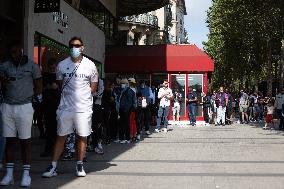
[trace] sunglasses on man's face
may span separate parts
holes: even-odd
[[[69,48],[74,48],[72,47],[78,48],[83,46],[80,44],[71,44],[70,43]]]

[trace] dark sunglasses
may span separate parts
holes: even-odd
[[[80,44],[69,44],[69,48],[74,48],[72,47],[78,48],[83,46]]]

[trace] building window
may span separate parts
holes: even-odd
[[[116,31],[115,23],[117,22],[115,17],[109,12],[99,0],[85,1],[80,0],[80,3],[79,12],[105,33],[106,37],[109,39],[113,40],[115,35]],[[72,0],[65,0],[66,2],[72,6]]]

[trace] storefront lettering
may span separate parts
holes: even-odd
[[[64,13],[60,11],[58,12],[53,12],[53,21],[62,26],[62,27],[67,29],[68,27],[68,16]]]

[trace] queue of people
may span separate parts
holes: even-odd
[[[58,160],[76,160],[75,172],[78,177],[85,177],[84,164],[87,159],[87,152],[93,152],[104,155],[103,144],[108,145],[115,143],[126,144],[139,142],[144,137],[151,134],[151,125],[155,126],[154,133],[168,132],[168,118],[171,108],[173,120],[177,124],[180,120],[180,114],[183,97],[178,89],[171,90],[167,79],[158,87],[152,86],[144,80],[136,82],[135,78],[118,78],[114,81],[99,79],[99,73],[94,63],[83,55],[84,49],[84,44],[80,37],[74,37],[69,40],[70,56],[58,63],[53,58],[49,59],[47,72],[41,73],[40,67],[31,61],[23,53],[21,45],[16,44],[10,49],[11,59],[0,65],[1,92],[1,113],[0,130],[2,134],[0,138],[0,159],[3,159],[3,150],[5,145],[5,158],[6,173],[0,182],[0,186],[7,186],[14,183],[14,169],[15,157],[14,146],[18,138],[22,149],[22,158],[23,170],[21,182],[21,187],[30,187],[32,180],[30,176],[31,162],[31,135],[33,120],[39,127],[40,137],[45,138],[45,144],[44,151],[39,155],[43,157],[51,157],[51,162],[41,176],[47,178],[58,176]],[[192,126],[196,126],[197,121],[196,117],[199,104],[202,104],[205,122],[205,126],[212,124],[225,126],[232,123],[234,117],[242,124],[265,121],[264,129],[272,128],[274,119],[279,119],[279,130],[284,129],[284,87],[274,99],[265,98],[259,93],[248,94],[242,90],[234,97],[228,90],[222,87],[210,94],[203,93],[201,100],[193,87],[189,87],[185,102],[187,106],[189,119]]]

